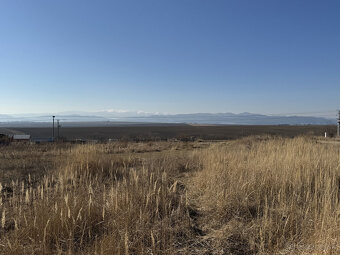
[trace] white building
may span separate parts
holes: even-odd
[[[13,140],[16,141],[29,141],[30,139],[30,135],[20,134],[14,134],[13,136]]]

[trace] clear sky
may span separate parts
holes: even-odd
[[[74,111],[96,111],[109,109],[168,113],[223,112],[285,113],[330,111],[340,108],[340,1],[252,0],[203,0],[134,0],[111,1],[60,0],[56,1],[36,0],[0,0],[0,113],[28,113]]]

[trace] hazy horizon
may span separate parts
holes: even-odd
[[[0,113],[0,115],[17,116],[33,116],[56,115],[78,115],[82,116],[91,115],[96,115],[105,114],[110,115],[110,114],[119,116],[123,116],[127,114],[133,116],[140,116],[163,115],[184,115],[205,114],[233,114],[237,115],[248,114],[258,115],[275,116],[298,116],[315,117],[336,118],[337,114],[337,110],[332,110],[321,112],[313,112],[277,113],[267,113],[251,112],[247,111],[243,112],[180,112],[176,113],[162,112],[152,112],[129,110],[119,110],[107,109],[109,110],[85,111],[71,111],[49,112],[30,112],[8,113]]]
[[[242,113],[202,113],[180,114],[166,114],[154,113],[121,111],[117,112],[109,111],[103,111],[101,112],[73,112],[53,113],[6,115],[0,115],[0,127],[34,127],[51,126],[52,115],[65,126],[71,127],[72,126],[113,126],[120,125],[124,123],[128,125],[145,123],[190,124],[230,125],[319,125],[331,125],[336,123],[336,119],[333,115],[315,116],[300,115],[296,114],[284,115],[266,115],[246,112]]]

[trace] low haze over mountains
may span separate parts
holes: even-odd
[[[319,125],[335,124],[335,119],[323,117],[305,116],[281,116],[246,113],[235,114],[231,113],[205,113],[183,114],[160,114],[140,112],[116,111],[104,111],[95,113],[81,112],[67,112],[56,114],[56,119],[58,119],[62,122],[64,126],[71,126],[77,122],[77,126],[96,125],[114,125],[123,123],[128,124],[155,123],[176,123],[199,124],[207,124],[250,125],[310,125],[308,124]],[[0,114],[0,126],[42,126],[50,123],[52,114],[15,114],[17,115]]]

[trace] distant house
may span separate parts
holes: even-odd
[[[16,141],[20,142],[25,141],[30,141],[30,135],[22,134],[14,134],[13,136],[13,140]]]
[[[19,131],[0,127],[0,137],[2,141],[5,141],[6,139],[6,143],[13,142],[30,142],[31,138],[31,136],[22,132]]]

